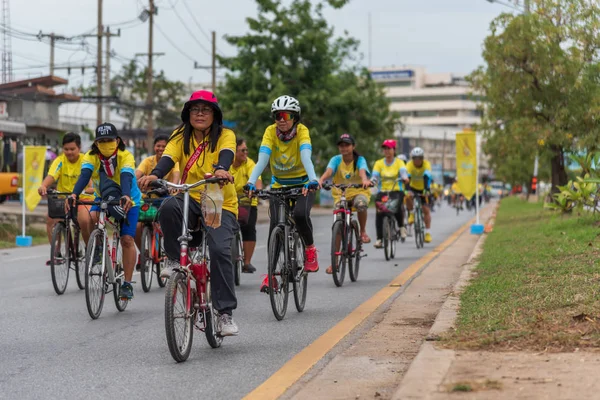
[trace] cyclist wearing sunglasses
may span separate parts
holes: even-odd
[[[308,128],[300,122],[301,109],[298,100],[292,97],[285,95],[276,99],[272,104],[271,111],[275,123],[266,128],[260,147],[258,161],[245,188],[250,196],[256,189],[256,181],[269,162],[273,176],[272,185],[273,189],[285,187],[303,186],[304,197],[300,197],[295,204],[294,217],[299,232],[306,247],[305,256],[305,271],[310,272],[317,272],[319,268],[316,248],[314,244],[310,215],[311,207],[315,200],[314,191],[320,188],[319,184],[311,158],[312,152],[311,141]],[[278,220],[277,216],[278,210],[273,202],[270,206],[271,223],[270,232],[274,229]],[[264,285],[268,285],[268,277],[265,277]]]
[[[423,149],[419,147],[414,147],[410,154],[411,158],[406,167],[409,175],[410,181],[408,185],[408,190],[411,194],[420,196],[422,201],[423,217],[426,226],[424,241],[428,244],[433,240],[430,232],[431,224],[431,215],[430,208],[427,202],[427,195],[430,191],[430,187],[432,180],[430,162],[424,159],[424,153]],[[412,196],[407,197],[407,208],[409,212],[409,217],[408,224],[414,223],[413,204]]]

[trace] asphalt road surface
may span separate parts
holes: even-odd
[[[154,280],[151,292],[144,294],[136,274],[135,297],[125,312],[118,313],[111,294],[106,297],[102,314],[98,320],[91,320],[86,309],[84,292],[77,289],[74,273],[70,274],[67,291],[61,296],[56,295],[52,286],[49,268],[44,265],[49,253],[49,246],[0,251],[0,399],[106,399],[157,399],[174,398],[233,399],[242,397],[264,381],[297,353],[333,326],[404,270],[409,265],[430,251],[469,220],[475,214],[464,212],[457,216],[450,207],[444,206],[433,214],[433,242],[418,251],[412,238],[399,245],[396,260],[386,262],[382,250],[375,250],[371,244],[366,245],[368,257],[362,260],[359,279],[355,284],[350,281],[347,273],[343,288],[336,288],[331,277],[323,272],[329,264],[331,216],[312,216],[321,269],[318,273],[309,275],[306,307],[304,313],[296,313],[291,293],[287,316],[279,323],[273,316],[268,295],[258,292],[262,274],[266,272],[266,249],[267,225],[259,225],[257,250],[253,262],[259,271],[253,275],[243,274],[241,286],[237,289],[238,305],[234,317],[240,329],[240,336],[225,339],[221,348],[211,350],[202,332],[195,331],[193,349],[187,362],[178,364],[171,358],[165,338],[164,321],[164,289],[159,288]],[[368,231],[374,243],[374,214],[370,214]]]

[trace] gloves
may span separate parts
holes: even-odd
[[[310,191],[313,191],[318,189],[319,188],[319,184],[318,181],[311,181],[306,184],[305,183],[305,188]]]
[[[251,183],[246,183],[248,184],[244,185],[243,189],[245,192],[249,192],[251,191],[253,192],[257,190],[255,185]]]

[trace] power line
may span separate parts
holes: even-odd
[[[165,33],[155,21],[154,25],[168,42],[182,55],[192,62],[196,61],[178,47]]]
[[[189,14],[192,18],[198,28],[208,41],[212,41],[211,40],[209,36],[204,30],[197,20],[192,11],[189,7],[187,3],[184,0],[183,4],[186,8],[187,9]]]
[[[181,22],[183,26],[198,45],[209,55],[211,55],[211,52],[197,39],[195,34],[192,32],[178,12],[176,8],[173,5],[172,9],[175,14]]]

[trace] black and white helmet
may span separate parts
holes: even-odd
[[[298,100],[288,95],[284,95],[277,98],[272,104],[271,113],[278,111],[288,111],[296,113],[300,116],[301,108]]]
[[[419,147],[414,147],[416,148],[413,148],[410,154],[411,158],[419,157],[423,157],[424,155],[424,151],[423,149]]]

